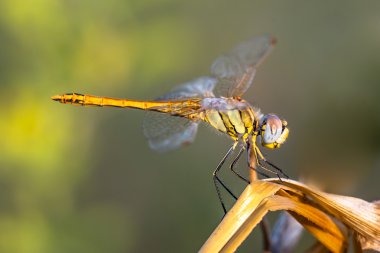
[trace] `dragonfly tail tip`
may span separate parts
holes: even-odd
[[[52,100],[57,101],[61,101],[62,97],[61,95],[55,95],[51,97]]]

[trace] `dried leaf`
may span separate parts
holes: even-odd
[[[328,212],[353,230],[357,232],[359,240],[362,246],[362,249],[371,249],[380,251],[380,209],[379,202],[371,203],[357,198],[326,193],[310,188],[303,184],[292,180],[280,181],[277,179],[272,180],[267,180],[272,182],[275,181],[291,187],[291,188],[299,190],[308,195],[318,204],[325,208]]]
[[[236,203],[220,224],[215,230],[200,250],[199,252],[234,252],[268,212],[268,211],[287,210],[294,217],[327,248],[333,252],[343,252],[347,249],[348,241],[348,234],[346,229],[340,228],[330,216],[334,217],[358,234],[355,238],[357,239],[363,249],[372,249],[379,250],[380,218],[379,203],[371,203],[355,198],[325,193],[311,188],[301,183],[291,180],[267,179],[269,180],[257,180],[248,185]]]

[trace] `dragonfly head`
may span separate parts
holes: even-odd
[[[284,143],[287,138],[289,134],[289,130],[287,127],[287,123],[285,120],[281,120],[277,115],[272,114],[268,114],[264,116],[263,117],[260,123],[260,127],[261,145],[268,148],[275,149],[273,148],[278,148]]]

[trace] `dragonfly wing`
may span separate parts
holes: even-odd
[[[173,100],[182,100],[188,98],[195,98],[214,97],[213,90],[218,81],[216,78],[208,77],[200,77],[196,79],[176,87],[168,93],[163,96],[156,99],[160,101]]]
[[[158,151],[168,151],[190,143],[194,140],[199,123],[185,118],[163,113],[153,112],[147,112],[143,123],[144,133],[148,140],[151,148]],[[202,77],[176,87],[168,93],[156,99],[156,101],[168,101],[185,100],[189,98],[197,98],[214,97],[213,90],[215,85],[218,81],[217,79],[209,77]],[[197,113],[197,111],[189,112],[190,113]]]
[[[239,97],[243,95],[252,83],[255,75],[257,66],[261,63],[271,50],[275,43],[275,39],[269,35],[262,35],[260,36],[256,36],[238,45],[226,54],[219,57],[214,61],[211,67],[211,72],[219,81],[217,85],[217,92],[221,95],[228,97]]]
[[[198,127],[198,123],[185,118],[172,116],[170,114],[154,112],[147,112],[143,123],[144,133],[149,142],[149,145],[152,149],[163,152],[171,150],[190,143],[194,140]]]

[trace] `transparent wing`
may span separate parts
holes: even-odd
[[[143,123],[144,133],[148,140],[150,147],[155,150],[163,152],[175,149],[186,144],[190,144],[194,140],[197,130],[198,126],[198,122],[194,122],[185,118],[177,117],[162,113],[152,112],[148,112],[145,118]]]
[[[228,97],[239,97],[243,95],[252,83],[256,72],[256,67],[259,65],[272,49],[276,41],[271,35],[261,35],[260,36],[256,36],[238,45],[229,52],[217,58],[213,63],[211,67],[211,73],[219,80],[216,89],[218,94]]]
[[[144,133],[148,141],[151,148],[158,151],[168,151],[190,143],[194,140],[197,130],[199,122],[192,121],[186,118],[174,116],[169,114],[154,112],[147,112],[143,124]],[[165,95],[155,100],[162,101],[169,101],[182,100],[188,98],[197,98],[214,97],[213,90],[216,83],[217,79],[209,77],[201,77],[197,79],[184,84],[177,87]]]
[[[216,78],[208,77],[199,77],[199,78],[178,86],[173,89],[168,93],[156,99],[160,101],[175,100],[182,100],[188,98],[195,98],[214,97],[213,90],[218,81]]]

